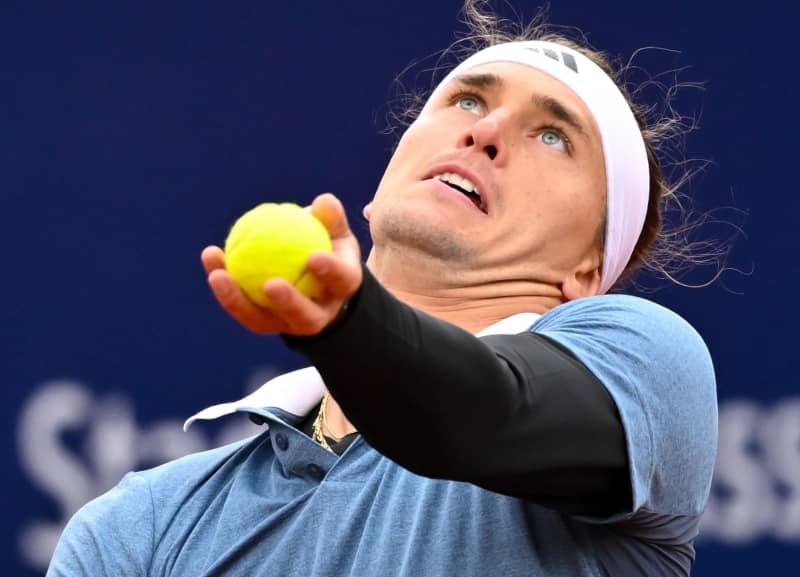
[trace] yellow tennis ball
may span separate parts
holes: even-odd
[[[261,306],[270,307],[269,301],[262,290],[265,281],[274,277],[280,277],[291,283],[301,292],[311,298],[321,295],[321,285],[306,268],[308,256],[315,252],[332,251],[332,243],[328,232],[324,225],[306,209],[291,203],[263,203],[242,215],[235,223],[228,234],[225,245],[225,267],[250,299]]]

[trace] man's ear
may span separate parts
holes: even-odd
[[[561,289],[565,299],[569,301],[588,296],[592,296],[598,294],[601,282],[600,274],[600,269],[602,265],[600,256],[596,251],[592,251],[576,268],[569,272],[562,283]]]
[[[370,216],[371,212],[372,202],[369,202],[363,207],[362,212],[363,217],[368,221],[370,220]]]
[[[600,286],[600,275],[598,267],[590,271],[584,272],[578,271],[574,271],[566,278],[562,284],[562,292],[565,298],[569,301],[588,296],[593,296],[597,294]]]

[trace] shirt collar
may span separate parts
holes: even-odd
[[[236,401],[218,404],[205,408],[187,419],[183,425],[184,431],[196,420],[212,420],[236,412],[252,412],[261,413],[268,408],[276,408],[294,415],[301,416],[305,415],[319,403],[325,390],[325,385],[318,371],[312,366],[282,374],[268,381],[254,392]],[[540,316],[535,313],[519,313],[503,319],[476,333],[478,337],[501,334],[515,334],[527,331]]]

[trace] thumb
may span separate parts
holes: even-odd
[[[339,199],[331,193],[325,193],[316,197],[312,203],[311,208],[312,214],[321,221],[328,231],[333,241],[352,235],[347,219],[346,213],[344,207]]]

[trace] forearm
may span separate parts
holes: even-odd
[[[602,385],[572,356],[537,334],[478,338],[454,326],[398,302],[365,270],[365,282],[343,319],[330,330],[312,339],[286,338],[288,344],[309,356],[347,416],[371,445],[408,469],[427,476],[468,481],[501,492],[585,513],[610,496],[621,499],[629,492],[624,437],[615,406]]]

